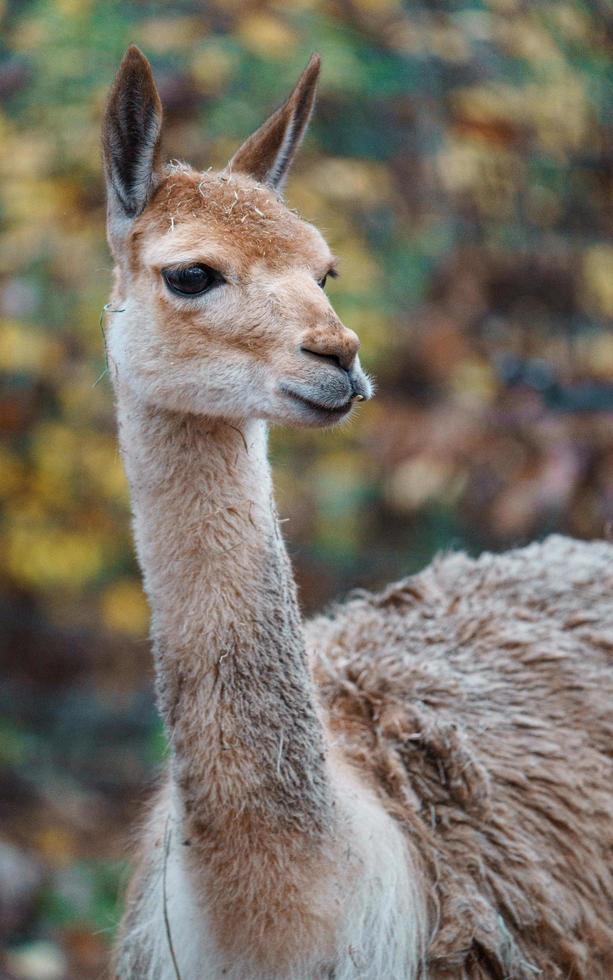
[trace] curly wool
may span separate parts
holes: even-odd
[[[483,554],[477,561],[458,553],[439,558],[428,569],[375,595],[360,594],[308,625],[308,642],[332,738],[377,787],[384,803],[400,822],[421,862],[431,901],[432,933],[424,973],[431,980],[535,980],[604,980],[613,976],[613,868],[613,785],[611,762],[613,739],[613,547],[605,542],[583,543],[557,536],[503,555]]]

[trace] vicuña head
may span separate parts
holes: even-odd
[[[336,275],[334,256],[320,233],[284,205],[279,193],[306,129],[313,108],[320,62],[314,54],[286,102],[240,147],[223,171],[197,172],[185,164],[161,165],[162,107],[148,61],[134,45],[126,52],[111,93],[104,122],[103,143],[109,202],[109,240],[116,263],[115,306],[123,312],[112,317],[108,340],[110,358],[120,378],[128,378],[138,396],[156,407],[232,420],[256,418],[296,425],[329,425],[346,416],[355,401],[371,397],[371,384],[359,365],[357,335],[341,323],[325,293],[326,278]]]

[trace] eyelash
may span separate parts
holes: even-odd
[[[326,283],[329,278],[337,278],[338,274],[335,269],[331,269],[325,274],[323,278],[317,281],[320,288],[325,289]]]

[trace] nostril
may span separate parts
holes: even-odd
[[[327,362],[343,370],[348,370],[344,365],[339,355],[321,352],[310,348],[306,346],[301,346],[301,351],[306,354],[315,358],[321,361]]]

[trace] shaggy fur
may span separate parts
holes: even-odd
[[[313,108],[318,61],[312,60],[286,103],[236,154],[228,170],[199,175],[185,165],[163,169],[159,162],[161,108],[149,66],[137,49],[130,49],[118,73],[105,118],[104,146],[109,195],[108,237],[116,260],[114,302],[107,337],[110,372],[116,395],[120,442],[130,486],[137,551],[151,608],[158,701],[171,745],[168,771],[146,821],[116,953],[115,972],[119,980],[406,980],[421,978],[603,980],[611,975],[611,774],[606,769],[611,733],[605,657],[611,648],[611,546],[556,540],[502,557],[445,557],[426,572],[377,596],[363,596],[309,626],[307,643],[274,504],[267,450],[267,423],[330,426],[372,393],[358,358],[359,339],[337,317],[321,287],[335,260],[319,232],[288,210],[276,194]],[[213,269],[215,287],[187,297],[168,288],[166,274],[195,264]]]
[[[425,973],[432,980],[447,978],[603,980],[613,976],[613,770],[613,546],[603,542],[583,543],[553,536],[545,542],[502,555],[483,554],[476,562],[459,553],[439,558],[429,569],[376,595],[363,595],[308,625],[308,640],[316,665],[316,676],[336,744],[380,787],[382,799],[400,821],[424,863],[431,901],[432,934]]]

